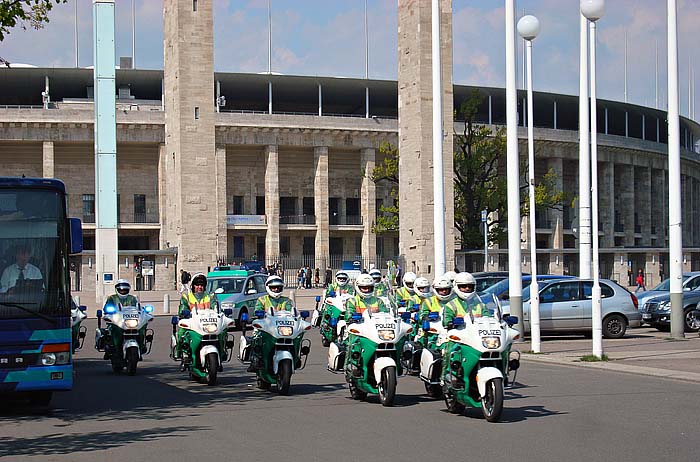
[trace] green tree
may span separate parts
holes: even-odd
[[[369,179],[377,184],[384,182],[388,184],[390,196],[393,204],[389,206],[382,204],[377,212],[376,220],[372,227],[372,231],[376,234],[380,234],[399,230],[399,211],[398,202],[399,174],[398,169],[399,155],[398,148],[394,145],[388,142],[384,142],[380,145],[379,152],[384,155],[382,162],[375,166],[373,170],[369,174]]]
[[[41,29],[45,23],[49,22],[48,14],[55,4],[66,3],[67,0],[2,0],[0,3],[0,41],[4,40],[5,36],[13,28],[19,24],[21,28],[26,30],[28,26],[37,29]]]
[[[489,242],[504,242],[506,229],[503,225],[507,222],[507,183],[501,167],[505,164],[506,144],[505,127],[500,127],[494,130],[484,125],[475,123],[478,108],[483,100],[483,95],[477,90],[473,90],[472,95],[458,108],[465,121],[464,131],[455,136],[454,170],[455,178],[455,225],[460,234],[462,248],[479,248],[483,246],[483,225],[481,219],[481,211],[497,212],[497,218],[491,217],[489,223]],[[556,188],[557,175],[551,168],[535,186],[536,205],[540,208],[561,209],[564,203],[572,199]],[[521,214],[528,213],[527,182],[521,176],[520,180]],[[521,165],[520,172],[528,171]]]

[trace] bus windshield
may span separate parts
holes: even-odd
[[[67,299],[67,274],[65,270],[67,258],[67,249],[65,244],[66,224],[63,205],[64,195],[58,191],[47,189],[4,189],[0,190],[0,319],[9,319],[35,317],[50,319],[69,314]]]

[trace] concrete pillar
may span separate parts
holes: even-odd
[[[653,208],[652,206],[655,202],[655,199],[652,195],[652,171],[651,166],[640,168],[640,182],[641,184],[639,201],[635,205],[638,213],[642,232],[642,245],[647,246],[651,246],[651,228]]]
[[[553,233],[552,238],[552,249],[562,249],[564,245],[563,244],[564,231],[563,226],[563,210],[557,209],[552,209],[548,211],[551,220]],[[560,156],[556,158],[547,159],[547,164],[548,170],[552,169],[556,176],[555,189],[559,191],[564,190],[563,181],[563,160]],[[561,255],[559,268],[563,267]],[[554,260],[554,256],[551,257],[550,267]],[[551,273],[554,274],[562,274],[560,273]]]
[[[633,165],[618,165],[616,168],[621,170],[621,179],[620,184],[621,190],[616,192],[620,198],[621,209],[625,235],[624,242],[625,246],[634,246],[635,243],[634,238],[635,225],[634,214],[636,209],[635,198],[635,173]]]
[[[558,252],[550,252],[549,257],[550,258],[549,263],[549,274],[558,275],[563,275],[564,266],[563,261],[563,254]]]
[[[660,256],[658,252],[652,253],[647,253],[647,256],[645,266],[645,282],[647,289],[651,289],[657,285],[661,282],[659,275],[659,258]]]
[[[406,271],[413,271],[431,279],[435,276],[434,253],[432,145],[432,93],[431,0],[405,0],[398,3],[398,43],[399,69],[398,73],[399,113],[399,174],[402,185],[399,192],[399,208],[403,211],[399,216],[399,250],[402,268]],[[452,0],[440,0],[441,20],[441,52],[443,103],[443,130],[445,134],[443,146],[445,196],[446,250],[446,269],[454,268],[454,246],[455,240],[454,217],[453,168],[453,96],[452,73]]]
[[[274,145],[269,145],[265,147],[265,209],[267,228],[265,244],[266,252],[266,259],[271,263],[279,260],[280,250],[280,242],[279,219],[280,210],[279,177],[279,157],[278,146]]]
[[[314,187],[316,226],[315,245],[315,266],[318,268],[325,268],[329,263],[329,256],[330,252],[329,245],[329,187],[328,180],[329,176],[328,147],[314,147]]]
[[[55,166],[54,143],[50,141],[44,141],[42,149],[43,153],[43,178],[54,178],[55,176],[54,170]]]
[[[168,186],[173,185],[172,192],[175,204],[172,216],[174,234],[170,236],[171,244],[178,246],[178,267],[193,273],[206,271],[216,260],[219,241],[217,234],[219,224],[212,224],[218,206],[212,203],[211,181],[202,181],[201,172],[214,172],[216,167],[213,47],[213,6],[211,2],[197,2],[196,12],[190,0],[164,0],[164,51],[165,135],[166,150],[173,155],[174,168],[169,171]]]
[[[599,238],[599,246],[602,248],[610,248],[614,246],[614,222],[615,200],[615,184],[614,177],[615,167],[612,162],[599,163],[599,222],[603,231],[603,235]]]
[[[227,242],[228,244],[227,233],[227,212],[226,208],[227,200],[226,151],[226,145],[217,145],[215,149],[215,189],[216,203],[212,205],[215,207],[217,257],[228,260]]]
[[[376,219],[376,185],[369,177],[375,166],[375,149],[361,149],[361,169],[365,174],[362,179],[361,190],[361,214],[363,222],[362,247],[361,252],[363,259],[370,261],[374,261],[376,257],[376,236],[372,231],[372,226]],[[378,266],[382,262],[375,262]]]
[[[628,277],[628,257],[627,253],[623,252],[617,252],[614,254],[613,271],[613,279],[617,281],[620,285],[624,287],[628,287],[629,278]]]

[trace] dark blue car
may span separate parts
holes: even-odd
[[[500,300],[509,300],[509,279],[505,279],[478,293],[482,298],[485,296],[490,299],[491,295],[495,296]],[[554,275],[537,275],[537,280],[566,279],[574,278],[574,276]],[[522,282],[523,288],[531,283],[531,275],[522,276]]]

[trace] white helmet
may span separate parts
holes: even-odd
[[[369,275],[374,279],[375,284],[381,282],[382,276],[382,274],[380,270],[376,268],[374,268],[369,271]]]
[[[404,275],[403,280],[403,285],[409,292],[410,293],[414,293],[414,287],[417,276],[414,272],[408,272]]]
[[[433,288],[436,296],[439,300],[443,301],[448,300],[452,297],[452,283],[445,274],[435,280],[433,284]],[[440,291],[446,289],[449,291],[445,294],[440,294]]]
[[[343,287],[348,283],[349,279],[349,278],[348,274],[344,271],[338,271],[336,274],[335,279],[338,286]]]
[[[284,287],[284,283],[282,279],[278,276],[273,275],[268,277],[265,284],[266,290],[269,296],[275,299],[279,298],[282,294],[283,289]]]
[[[119,279],[115,285],[115,289],[120,299],[125,299],[128,294],[129,294],[131,286],[127,279]]]
[[[476,294],[475,290],[476,286],[476,281],[472,274],[467,272],[463,272],[456,275],[454,283],[454,291],[459,298],[463,300],[468,300],[474,297]],[[460,288],[471,288],[471,291],[464,291]]]
[[[415,279],[414,286],[414,293],[422,298],[427,298],[431,296],[432,292],[430,288],[430,283],[428,279],[424,277],[419,277]]]
[[[451,283],[454,283],[457,273],[453,271],[447,271],[443,276],[447,278]]]
[[[371,298],[374,294],[374,289],[375,283],[373,278],[368,274],[360,274],[355,280],[355,284],[356,294],[361,296],[363,298]],[[367,292],[363,291],[363,287],[366,291],[367,288],[371,289]]]

